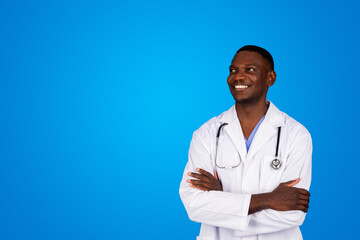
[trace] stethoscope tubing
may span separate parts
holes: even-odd
[[[278,170],[281,166],[282,165],[280,160],[278,158],[278,153],[280,140],[281,132],[281,128],[279,125],[278,130],[276,147],[275,158],[270,164],[273,169]],[[223,167],[218,165],[217,162],[218,144],[221,131],[221,129],[225,126],[229,124],[227,123],[222,123],[219,128],[216,136],[216,140],[215,157],[215,163],[216,167],[224,169],[229,169],[238,167],[241,163],[241,158],[237,165],[229,167]]]
[[[278,127],[278,131],[277,142],[276,149],[275,158],[277,159],[278,158],[278,154],[279,144],[281,131],[281,127]]]

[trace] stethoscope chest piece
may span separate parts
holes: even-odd
[[[278,170],[281,166],[281,161],[280,160],[276,158],[277,159],[274,159],[271,163],[271,167],[276,170]]]

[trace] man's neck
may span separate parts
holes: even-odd
[[[268,106],[266,102],[266,100],[262,101],[260,101],[256,103],[250,104],[243,104],[236,102],[235,107],[237,114],[239,120],[245,136],[247,138],[248,136],[256,125],[266,113],[268,108]]]

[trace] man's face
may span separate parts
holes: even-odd
[[[248,104],[255,103],[263,99],[265,102],[268,88],[275,82],[276,76],[275,72],[270,70],[268,63],[264,57],[257,52],[247,51],[241,51],[235,55],[231,63],[230,69],[230,73],[227,80],[231,93],[236,101],[236,102]]]

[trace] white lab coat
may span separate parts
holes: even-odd
[[[189,157],[180,186],[180,195],[189,217],[193,221],[202,223],[200,233],[196,240],[230,240],[234,239],[255,240],[292,240],[303,239],[299,227],[304,221],[305,213],[301,211],[278,211],[267,209],[248,215],[251,194],[270,192],[276,188],[280,183],[301,178],[301,180],[295,187],[303,188],[309,190],[311,179],[311,167],[312,141],[309,132],[299,123],[278,109],[269,101],[270,106],[263,121],[257,131],[250,148],[247,153],[244,137],[234,106],[219,116],[211,119],[194,132],[189,151]],[[195,168],[201,168],[211,173],[216,170],[223,186],[223,191],[201,191],[190,187],[186,180],[190,178],[186,172],[196,172]],[[215,161],[216,134],[220,125],[225,122],[229,123],[221,131],[218,148],[218,154],[217,161],[219,166],[235,166],[241,158],[241,166],[231,169],[216,168]],[[282,126],[279,147],[279,158],[282,162],[281,168],[275,171],[270,165],[275,156],[278,126]]]

